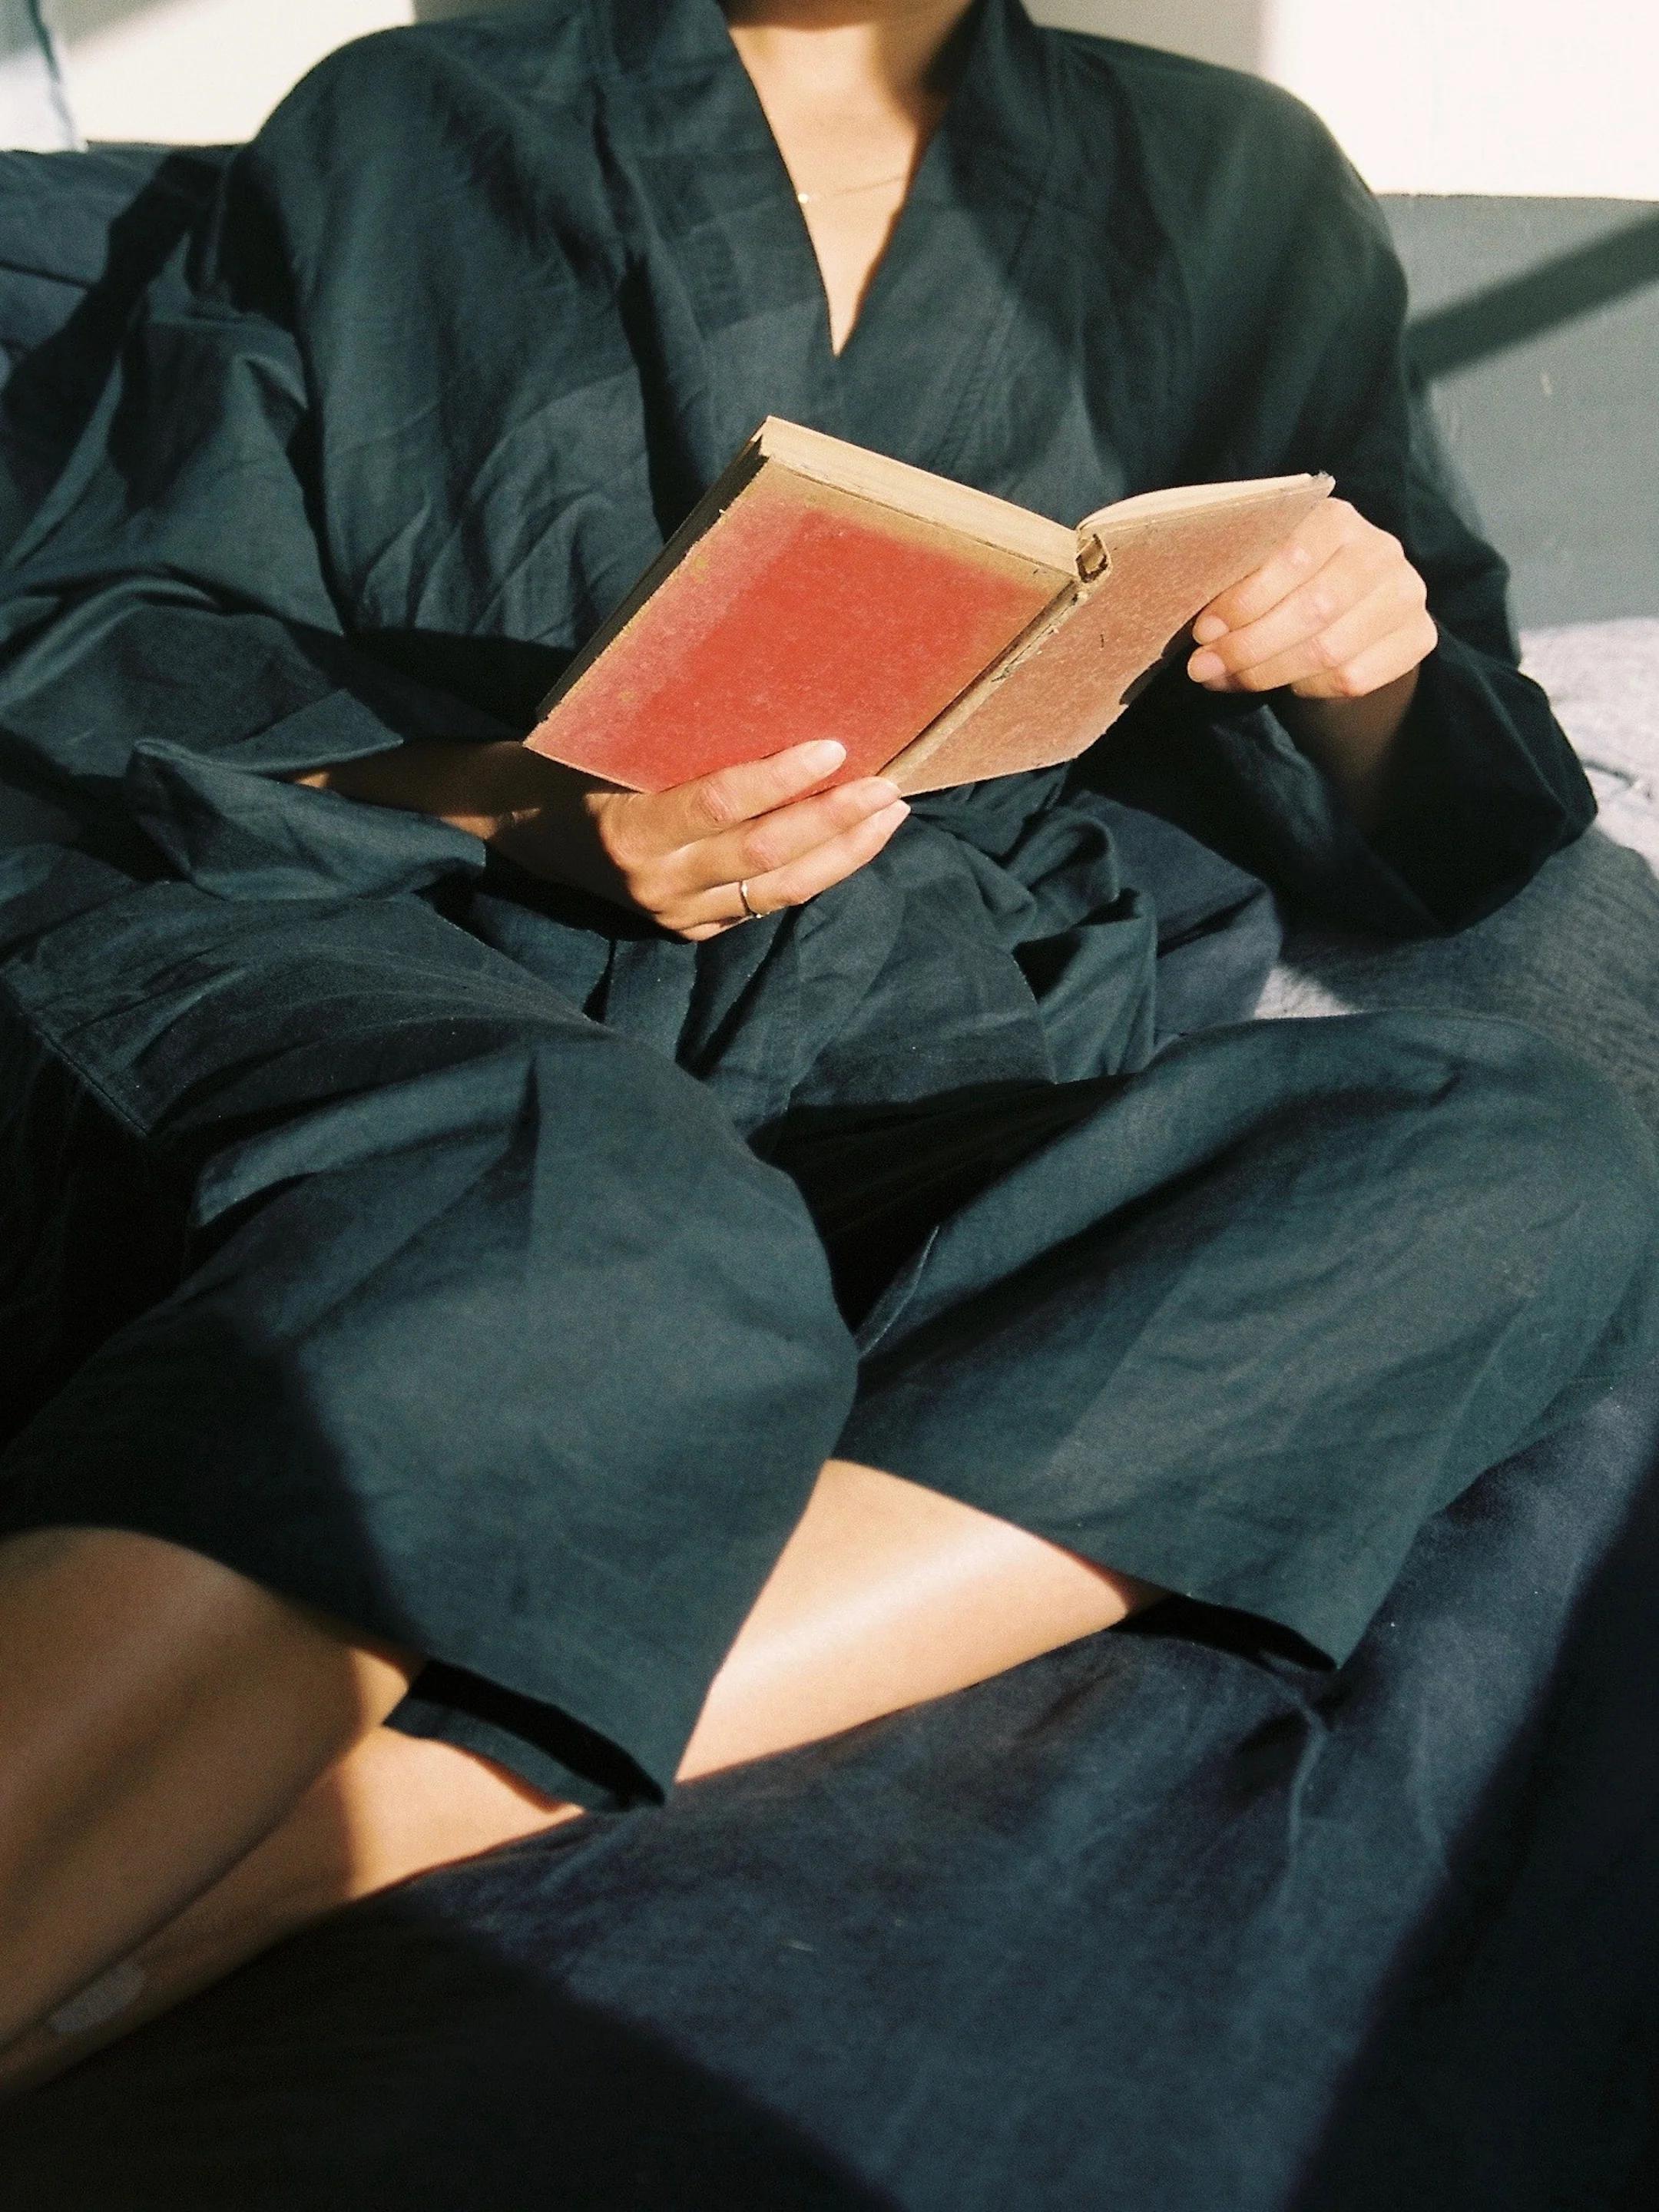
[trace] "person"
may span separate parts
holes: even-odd
[[[1182,1593],[1345,1660],[1425,1518],[1653,1350],[1659,1178],[1646,1138],[1600,1081],[1520,1028],[1424,1012],[1288,1024],[1248,1019],[1276,940],[1258,873],[1288,898],[1375,929],[1454,928],[1507,897],[1591,818],[1593,801],[1541,694],[1517,672],[1499,562],[1464,519],[1402,357],[1403,283],[1373,204],[1311,116],[1267,86],[1146,50],[1036,28],[1012,0],[553,0],[360,42],[326,61],[228,166],[210,220],[149,289],[86,434],[5,565],[0,766],[19,803],[0,870],[12,1357],[0,1486],[0,2042],[11,2087],[36,2081],[325,1911],[434,1866],[943,1695]],[[765,413],[785,414],[1066,519],[1153,484],[1328,467],[1338,495],[1205,617],[1097,758],[903,804],[879,776],[823,789],[837,755],[809,734],[756,764],[653,795],[592,784],[521,747],[533,702]]]

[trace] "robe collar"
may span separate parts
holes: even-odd
[[[684,270],[706,349],[709,390],[722,395],[708,430],[723,460],[763,413],[780,413],[929,468],[973,478],[975,412],[1018,302],[1018,266],[1055,154],[1049,47],[1018,0],[977,0],[952,100],[926,154],[851,337],[839,358],[831,353],[821,281],[781,158],[716,0],[587,0],[597,57],[635,118],[633,163],[651,174],[657,217]]]

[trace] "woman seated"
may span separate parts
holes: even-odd
[[[325,1911],[427,1869],[957,1690],[1178,1592],[1260,1619],[1340,1663],[1383,1601],[1418,1528],[1481,1472],[1604,1392],[1659,1336],[1659,1177],[1647,1139],[1599,1081],[1518,1027],[1426,1014],[1251,1024],[1273,939],[1255,877],[1367,927],[1452,928],[1498,903],[1587,823],[1593,802],[1542,696],[1516,672],[1500,562],[1463,522],[1401,362],[1402,282],[1374,204],[1308,112],[1261,83],[1147,51],[1036,29],[1009,0],[554,0],[361,43],[322,66],[230,166],[210,220],[149,292],[93,421],[4,571],[0,770],[27,799],[0,862],[11,1355],[0,1507],[0,2066],[12,2087],[39,2079]],[[655,795],[596,785],[521,747],[533,702],[767,412],[850,438],[1063,519],[1163,483],[1328,468],[1338,494],[1198,621],[1190,646],[1090,760],[904,804],[879,776],[823,789],[840,755],[819,741]]]

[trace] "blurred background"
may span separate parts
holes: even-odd
[[[1521,194],[1659,199],[1659,4],[1644,0],[1394,0],[1361,7],[1334,0],[1034,0],[1040,20],[1161,45],[1262,74],[1291,88],[1322,113],[1375,189],[1389,192]],[[480,0],[0,0],[0,143],[52,147],[84,139],[221,143],[246,137],[296,78],[329,49],[373,29],[475,11]],[[46,33],[56,33],[56,82],[40,48]]]

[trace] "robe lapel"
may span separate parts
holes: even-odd
[[[605,124],[625,222],[634,240],[642,295],[633,303],[633,342],[647,380],[657,380],[658,413],[685,450],[694,499],[767,413],[776,413],[837,434],[845,432],[817,268],[782,159],[715,0],[590,0],[602,57],[611,60]]]
[[[1054,155],[1053,100],[1043,43],[1018,0],[979,0],[953,101],[920,170],[852,336],[839,360],[831,352],[822,282],[784,163],[715,0],[590,0],[601,58],[611,63],[606,131],[641,245],[649,325],[636,334],[636,350],[654,351],[673,390],[663,395],[687,454],[685,492],[694,498],[765,413],[782,415],[921,465],[980,482],[994,465],[975,434],[1010,330],[1021,314],[1020,273]]]
[[[913,464],[982,484],[999,467],[976,434],[988,387],[995,386],[1011,331],[1025,311],[1022,276],[1054,155],[1054,106],[1044,46],[1018,0],[982,0],[969,28],[960,79],[838,364],[846,434]]]

